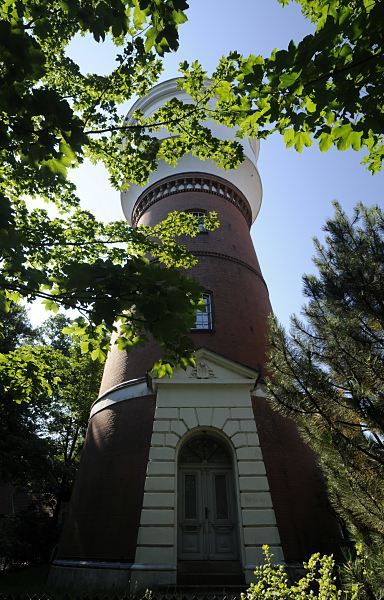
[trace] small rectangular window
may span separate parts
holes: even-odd
[[[199,233],[207,233],[207,231],[204,225],[204,217],[206,216],[206,212],[204,211],[196,210],[192,210],[187,212],[191,214],[197,218],[198,223],[198,227]]]
[[[212,303],[211,294],[207,293],[202,294],[202,299],[205,305],[205,311],[199,309],[196,313],[196,320],[194,330],[212,330]]]

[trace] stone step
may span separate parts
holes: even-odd
[[[217,589],[222,589],[229,586],[236,586],[241,588],[245,585],[244,574],[238,561],[208,561],[181,561],[178,565],[178,569],[177,582],[178,586],[213,586]]]
[[[182,584],[170,587],[160,587],[156,590],[152,592],[152,599],[155,600],[239,600],[242,592],[246,591],[246,585],[230,584],[225,585],[211,584],[197,584],[195,579],[195,584]]]

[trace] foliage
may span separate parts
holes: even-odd
[[[54,375],[48,395],[45,388],[40,389],[36,382],[36,377],[25,376],[26,385],[31,384],[25,391],[26,396],[22,396],[23,390],[18,389],[19,380],[16,380],[16,388],[9,384],[9,389],[2,397],[0,408],[2,415],[2,468],[0,472],[0,480],[23,486],[32,492],[46,495],[46,503],[51,502],[58,512],[60,500],[68,500],[84,439],[88,421],[90,407],[97,396],[102,374],[101,363],[93,361],[91,355],[82,351],[81,344],[72,336],[63,336],[62,329],[68,326],[68,320],[62,315],[57,315],[47,321],[39,331],[34,332],[33,344],[12,349],[7,356],[20,356],[25,349],[33,351],[46,366],[44,373],[50,372]],[[18,407],[13,401],[19,397],[29,399],[29,407],[24,402]],[[4,374],[0,369],[0,382],[4,390]],[[9,321],[12,313],[6,313]],[[31,396],[27,395],[31,388]]]
[[[50,397],[44,395],[34,399],[29,408],[33,415],[38,435],[46,444],[49,465],[46,474],[46,492],[53,500],[55,519],[59,518],[62,503],[69,500],[87,428],[90,409],[98,394],[102,373],[102,364],[93,360],[89,353],[84,353],[79,342],[74,337],[62,335],[62,329],[68,324],[68,320],[60,314],[47,321],[39,332],[51,353],[50,361],[59,381]]]
[[[90,144],[90,129],[114,129],[119,121],[117,105],[135,95],[143,95],[156,80],[161,70],[161,64],[156,56],[178,48],[178,26],[186,20],[184,12],[189,6],[184,0],[120,0],[93,2],[74,0],[43,2],[32,0],[10,0],[2,4],[0,11],[1,25],[2,88],[1,107],[4,117],[1,131],[4,184],[7,192],[39,193],[46,187],[48,197],[59,199],[55,194],[62,194],[67,169],[82,161],[86,147]],[[91,34],[97,42],[109,36],[120,49],[117,59],[117,67],[108,76],[82,75],[79,68],[66,54],[65,50],[72,38],[77,34]],[[73,187],[66,185],[65,204],[73,200]]]
[[[46,454],[46,443],[37,436],[36,427],[32,413],[27,409],[26,405],[18,406],[14,401],[18,396],[14,396],[11,390],[13,386],[8,374],[0,367],[0,453],[1,457],[0,468],[0,482],[12,481],[16,483],[24,481],[34,473],[38,479],[44,475],[46,467],[45,461],[40,458]],[[10,364],[18,346],[26,344],[30,348],[35,336],[27,317],[25,309],[18,306],[13,305],[7,313],[1,314],[1,330],[0,344],[2,355],[8,357]],[[40,383],[36,383],[33,392],[37,392]]]
[[[97,361],[93,361],[89,353],[82,353],[81,345],[73,336],[63,335],[62,330],[69,322],[63,315],[57,315],[49,319],[39,331],[33,331],[27,340],[24,332],[31,329],[24,313],[19,307],[14,307],[5,315],[5,330],[10,331],[19,330],[19,336],[9,340],[8,346],[3,345],[4,356],[19,356],[27,348],[41,358],[41,369],[54,375],[49,396],[44,388],[40,389],[35,377],[26,378],[26,384],[30,384],[32,392],[28,404],[24,402],[18,404],[13,401],[23,394],[23,390],[14,389],[11,382],[4,394],[4,373],[0,368],[0,386],[3,391],[0,396],[0,483],[12,483],[15,490],[21,489],[30,500],[31,505],[26,513],[10,515],[0,521],[0,559],[10,564],[47,559],[56,539],[63,504],[69,500],[87,427],[90,407],[97,395],[102,373],[102,365]],[[15,346],[26,341],[28,345]],[[41,533],[34,535],[35,530]]]
[[[36,335],[32,329],[27,317],[25,308],[9,302],[7,311],[0,311],[1,316],[0,331],[0,394],[7,398],[11,397],[19,403],[23,400],[27,402],[38,392],[43,391],[47,393],[52,392],[51,383],[55,380],[55,376],[50,366],[46,361],[46,351],[42,348],[36,348],[31,345]]]
[[[296,582],[291,584],[284,566],[272,563],[272,553],[267,546],[263,546],[264,562],[261,566],[257,566],[254,573],[257,582],[251,584],[246,593],[241,595],[242,600],[274,599],[285,600],[334,600],[343,599],[356,600],[360,598],[358,586],[353,586],[350,590],[338,588],[336,584],[335,565],[332,556],[321,556],[317,553],[312,555],[304,565],[305,575]]]
[[[304,277],[304,292],[309,301],[303,310],[304,322],[294,316],[289,337],[276,321],[271,322],[269,367],[270,378],[268,386],[270,396],[275,407],[296,421],[305,439],[315,450],[327,479],[331,500],[353,536],[360,542],[367,557],[378,566],[371,571],[376,586],[384,588],[383,560],[384,556],[384,405],[383,400],[384,378],[384,212],[377,207],[367,208],[358,204],[351,220],[335,203],[335,217],[327,221],[325,228],[326,237],[324,246],[315,240],[316,250],[315,263],[319,274]]]
[[[135,126],[129,134],[118,111],[118,105],[136,95],[144,95],[162,71],[159,56],[178,47],[178,26],[186,20],[184,12],[188,6],[185,0],[121,0],[94,2],[75,0],[40,2],[33,0],[9,0],[0,6],[1,116],[0,143],[0,239],[2,270],[0,278],[0,301],[5,308],[22,297],[31,301],[42,297],[47,308],[56,311],[61,307],[79,309],[84,317],[70,330],[80,337],[94,359],[103,360],[115,321],[120,321],[118,344],[121,349],[144,342],[148,332],[159,340],[170,362],[189,354],[191,347],[187,334],[200,299],[200,287],[177,271],[194,263],[193,257],[175,243],[178,236],[198,233],[197,224],[192,216],[170,215],[165,225],[133,231],[123,221],[104,225],[88,213],[79,209],[74,187],[67,178],[68,169],[75,168],[87,155],[94,161],[103,160],[109,169],[112,182],[116,185],[128,179],[142,184],[153,167],[155,141]],[[82,74],[79,67],[65,54],[68,44],[77,33],[92,35],[97,42],[111,36],[119,51],[116,68],[108,75]],[[35,381],[40,377],[40,390],[49,393],[51,386],[47,370],[39,369],[39,359],[34,349],[24,349],[23,354],[0,358],[4,376],[19,382],[19,387],[24,389],[27,378],[20,377],[24,369]],[[64,218],[33,207],[34,198],[44,199],[66,214]],[[215,226],[215,217],[207,219],[207,229]],[[27,401],[32,395],[32,388],[23,397]],[[132,151],[136,143],[139,155]]]
[[[31,508],[17,515],[12,515],[2,516],[0,520],[0,564],[2,570],[6,570],[16,565],[47,563],[50,558],[51,548],[55,542],[56,532],[52,520],[47,512]]]
[[[384,25],[381,1],[375,0],[297,0],[302,7],[304,14],[312,19],[317,29],[296,45],[292,40],[286,49],[275,49],[269,57],[251,55],[245,58],[235,51],[222,58],[207,87],[201,67],[197,63],[181,65],[185,80],[182,85],[197,101],[201,112],[206,111],[214,120],[230,126],[238,126],[239,134],[264,138],[276,131],[283,134],[286,147],[294,147],[298,152],[316,142],[322,152],[334,146],[339,150],[353,149],[357,151],[363,148],[368,152],[364,162],[372,173],[380,170],[384,154],[383,134],[384,120],[383,96],[384,90],[384,54],[383,47]],[[212,109],[212,100],[219,98]],[[284,5],[289,0],[279,0]]]
[[[191,266],[196,261],[184,247],[176,244],[176,237],[182,234],[194,236],[198,231],[193,215],[172,214],[161,224],[153,228],[130,229],[123,221],[107,224],[98,223],[92,215],[78,209],[66,217],[50,219],[46,211],[36,210],[28,212],[25,206],[18,214],[14,213],[8,224],[7,236],[12,238],[3,250],[3,270],[0,279],[0,289],[5,290],[4,301],[5,308],[13,301],[26,296],[30,300],[42,298],[47,308],[56,312],[60,307],[78,309],[83,317],[75,323],[71,331],[83,340],[84,345],[92,354],[93,359],[104,360],[109,342],[109,334],[115,327],[115,321],[119,321],[119,333],[117,341],[119,348],[128,348],[135,344],[144,343],[149,331],[167,349],[169,362],[175,361],[176,355],[185,355],[190,351],[191,343],[187,335],[200,300],[200,286],[180,273],[177,268]],[[8,370],[10,379],[17,379],[29,361],[33,376],[37,377],[38,365],[34,371],[35,351],[25,349],[23,356],[19,355],[20,369],[14,359],[10,364],[3,355],[0,364],[2,369]],[[217,226],[214,214],[206,219],[206,226],[211,229]],[[42,373],[42,387],[46,374]],[[24,388],[25,382],[20,380],[20,386]]]
[[[20,305],[13,304],[8,311],[7,314],[2,315],[3,317],[0,322],[0,352],[7,352],[18,344],[28,343],[30,341],[34,338],[35,333],[28,319],[26,309]]]
[[[369,557],[365,554],[363,545],[358,543],[355,548],[353,555],[352,553],[347,557],[348,559],[341,569],[341,575],[343,580],[348,585],[359,585],[359,597],[362,600],[384,600],[384,589],[381,583],[383,579],[382,574],[383,568],[381,555],[376,556],[370,553]]]
[[[39,435],[35,415],[38,404],[37,398],[39,390],[46,403],[45,385],[41,386],[40,377],[43,371],[50,372],[54,369],[53,365],[45,368],[43,359],[51,359],[48,349],[39,349],[36,345],[38,341],[37,332],[33,331],[27,317],[25,309],[16,305],[11,305],[6,313],[1,314],[0,346],[2,355],[9,360],[9,365],[18,360],[16,368],[20,368],[20,378],[12,382],[10,368],[7,372],[0,367],[0,484],[11,483],[14,495],[21,489],[30,503],[30,507],[22,513],[5,515],[0,518],[0,568],[5,569],[13,565],[38,560],[47,560],[56,534],[53,519],[49,517],[49,504],[44,501],[52,498],[49,487],[51,463],[49,456],[49,445],[48,440]],[[36,367],[36,360],[27,361],[24,366],[29,371],[25,372],[21,366],[21,357],[30,352],[41,359],[37,378],[31,376],[31,369]],[[14,400],[19,398],[19,394],[26,398],[31,394],[33,410],[25,403],[16,404]],[[27,389],[21,388],[24,380]]]
[[[191,345],[187,337],[202,289],[175,269],[191,265],[194,259],[176,245],[177,236],[198,232],[194,217],[170,216],[165,226],[133,232],[125,223],[100,224],[87,212],[80,210],[76,191],[66,175],[87,157],[106,166],[113,186],[123,188],[131,182],[143,184],[161,159],[173,165],[186,153],[215,160],[223,168],[235,168],[244,157],[241,144],[215,138],[204,124],[209,118],[222,124],[237,127],[239,136],[249,135],[264,138],[276,130],[283,134],[286,144],[299,151],[317,141],[322,151],[334,145],[341,150],[366,148],[368,169],[379,170],[383,154],[383,67],[381,3],[377,0],[302,0],[303,11],[316,24],[316,31],[296,45],[292,41],[286,50],[275,50],[269,58],[240,56],[236,51],[221,60],[209,83],[199,63],[181,64],[181,86],[193,97],[195,104],[185,104],[174,98],[148,118],[137,112],[129,122],[121,115],[120,104],[145,94],[161,75],[161,56],[178,48],[178,26],[186,21],[186,0],[120,0],[92,2],[88,0],[54,0],[48,3],[35,0],[8,0],[0,5],[0,112],[0,240],[2,271],[0,278],[0,301],[4,306],[23,297],[31,301],[41,297],[48,309],[77,308],[83,318],[69,330],[80,338],[94,359],[104,359],[115,321],[120,321],[117,343],[121,349],[144,343],[148,334],[155,336],[164,348],[164,362],[172,365],[178,360],[188,361]],[[110,38],[116,46],[116,67],[107,75],[85,74],[68,55],[68,45],[76,34],[92,36],[96,43]],[[31,375],[48,394],[53,383],[32,348],[15,358],[12,365],[3,357],[0,364],[5,376],[19,380],[20,390],[26,383],[19,375],[29,362]],[[56,217],[32,204],[36,197],[54,205],[65,217]],[[171,135],[159,139],[151,134],[164,126]]]

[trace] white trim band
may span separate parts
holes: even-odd
[[[173,564],[156,564],[138,563],[134,563],[131,568],[132,571],[177,571],[177,566]]]
[[[51,562],[53,566],[64,567],[87,568],[109,569],[124,570],[131,570],[133,563],[112,562],[104,561],[98,561],[76,560],[57,559]]]
[[[126,383],[118,388],[108,392],[95,402],[91,409],[90,415],[90,419],[97,413],[104,409],[109,407],[119,402],[125,401],[133,398],[142,397],[153,395],[153,392],[148,385],[146,380],[141,379],[137,379]]]

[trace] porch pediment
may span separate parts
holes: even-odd
[[[225,384],[250,385],[257,380],[258,375],[257,371],[222,356],[205,348],[199,348],[195,353],[195,366],[190,366],[185,369],[179,368],[175,369],[172,378],[154,378],[152,382],[155,390],[158,386],[169,385],[220,385]]]

